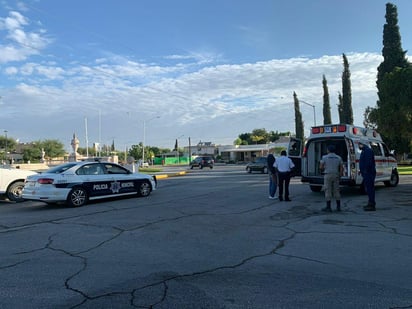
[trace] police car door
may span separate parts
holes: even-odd
[[[302,166],[302,153],[303,145],[302,140],[295,138],[291,137],[289,142],[288,149],[288,157],[291,159],[295,166],[294,170],[292,172],[292,176],[301,176]]]
[[[119,194],[124,195],[129,194],[136,193],[137,189],[137,183],[136,176],[128,170],[116,164],[108,163],[104,163],[105,171],[110,180],[110,188],[111,194]]]
[[[81,178],[83,186],[88,190],[90,198],[92,199],[96,197],[110,195],[110,180],[106,174],[104,173],[104,169],[100,163],[91,163],[83,166],[77,171],[77,175]]]

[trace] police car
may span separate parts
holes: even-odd
[[[90,162],[71,162],[54,167],[40,174],[27,177],[22,194],[23,199],[39,201],[50,203],[64,202],[70,206],[75,207],[79,207],[85,205],[90,200],[129,195],[149,196],[151,192],[156,189],[157,181],[155,176],[138,173],[134,173],[127,169],[115,163],[94,161]]]
[[[320,191],[323,184],[323,176],[319,166],[322,156],[328,152],[326,150],[329,144],[335,146],[336,152],[343,159],[344,165],[344,174],[340,179],[340,185],[358,186],[362,186],[363,180],[359,170],[359,162],[361,151],[359,147],[359,143],[367,144],[373,151],[375,156],[376,170],[376,175],[375,182],[382,182],[389,187],[394,187],[398,185],[399,181],[399,177],[396,159],[383,141],[381,135],[375,130],[347,124],[333,124],[313,127],[301,154],[302,149],[300,140],[294,139],[289,146],[289,156],[294,160],[302,160],[296,164],[300,166],[301,180],[309,184],[312,191]],[[290,145],[294,146],[293,150]]]

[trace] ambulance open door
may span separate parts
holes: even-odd
[[[295,138],[291,137],[289,142],[288,149],[287,154],[288,152],[288,157],[291,159],[295,166],[294,170],[292,172],[292,177],[295,176],[301,176],[302,161],[302,157],[303,145],[302,140]]]

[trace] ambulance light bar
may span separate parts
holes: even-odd
[[[331,133],[339,133],[346,132],[347,128],[347,126],[345,125],[333,125],[331,126],[326,126],[312,127],[312,134],[316,134]]]

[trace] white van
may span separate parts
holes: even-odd
[[[307,140],[301,155],[301,141],[296,139],[291,142],[289,146],[289,156],[295,162],[299,163],[302,178],[302,182],[309,183],[311,190],[316,192],[320,191],[323,185],[323,176],[319,166],[322,156],[326,154],[327,146],[333,144],[336,149],[336,154],[342,157],[344,164],[344,173],[340,181],[341,185],[357,186],[361,186],[363,182],[359,169],[359,160],[361,151],[359,148],[359,142],[367,142],[375,154],[376,172],[377,172],[375,182],[383,182],[387,186],[396,186],[399,181],[399,177],[397,169],[397,162],[384,143],[379,133],[373,130],[346,124],[338,124],[334,125],[325,125],[312,127],[310,136]],[[302,162],[298,162],[300,158]]]

